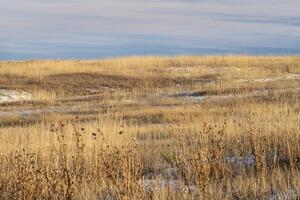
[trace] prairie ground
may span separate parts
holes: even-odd
[[[181,57],[131,57],[106,60],[74,61],[0,61],[0,199],[177,199],[300,199],[300,56],[183,56]]]

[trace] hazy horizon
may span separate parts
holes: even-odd
[[[91,0],[81,1],[77,0],[65,1],[67,0],[43,2],[39,0],[12,0],[2,2],[0,9],[0,60],[37,59],[87,59],[137,55],[185,55],[196,54],[200,55],[211,54],[248,54],[281,55],[300,54],[300,0],[263,0],[259,1],[233,0],[154,0],[150,2],[145,0],[130,0],[126,1],[116,0]]]

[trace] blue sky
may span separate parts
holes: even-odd
[[[0,59],[4,60],[13,59],[86,59],[136,55],[170,55],[203,54],[300,54],[300,0],[294,0],[151,0],[32,0],[0,0]]]

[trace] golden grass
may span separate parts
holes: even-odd
[[[92,61],[40,61],[0,62],[0,83],[5,89],[22,90],[33,93],[33,101],[6,103],[0,104],[0,199],[175,199],[267,199],[273,197],[277,199],[299,199],[300,191],[300,99],[299,90],[300,58],[296,56],[185,56],[181,57],[135,57]],[[30,111],[36,110],[44,112],[22,114],[23,110]],[[200,101],[194,98],[197,94],[207,99]],[[184,96],[187,91],[192,95]],[[285,78],[292,74],[294,78]],[[257,91],[269,91],[262,94]],[[7,115],[8,111],[16,114]]]
[[[136,72],[140,72],[139,76],[155,74],[152,70],[161,70],[168,67],[187,67],[191,66],[202,67],[232,67],[247,68],[251,67],[258,68],[265,68],[273,72],[281,72],[286,70],[295,73],[299,73],[299,63],[300,57],[296,56],[248,56],[183,56],[179,57],[129,57],[106,60],[74,61],[57,61],[53,60],[43,61],[34,60],[30,61],[6,61],[0,62],[0,70],[1,74],[12,74],[22,76],[41,76],[57,74],[72,73],[81,73],[88,72],[107,73],[137,76]]]

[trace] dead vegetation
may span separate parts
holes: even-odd
[[[175,199],[300,199],[300,99],[299,86],[300,59],[296,57],[257,57],[237,56],[159,58],[155,57],[138,57],[93,61],[44,61],[0,62],[0,89],[23,91],[32,93],[33,97],[30,101],[4,102],[0,103],[0,199]],[[271,79],[286,76],[294,77],[286,79]],[[207,97],[206,101],[198,97]]]

